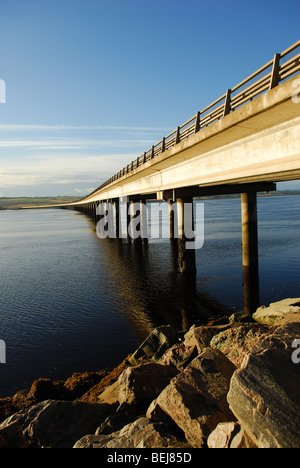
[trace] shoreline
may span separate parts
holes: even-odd
[[[272,448],[275,444],[284,447],[297,445],[300,434],[295,434],[294,439],[286,441],[282,434],[268,435],[270,431],[269,424],[274,424],[270,412],[277,414],[276,400],[277,394],[282,395],[282,379],[278,378],[276,372],[270,388],[264,389],[266,377],[264,366],[270,366],[268,359],[254,371],[259,373],[252,402],[251,397],[251,388],[245,388],[245,397],[241,393],[241,382],[236,385],[241,374],[250,372],[249,363],[264,356],[275,356],[285,359],[282,371],[288,373],[288,381],[298,373],[296,362],[286,365],[286,358],[291,361],[292,339],[300,338],[300,298],[293,298],[260,307],[251,318],[240,313],[199,326],[194,325],[185,333],[178,334],[168,324],[155,329],[136,351],[113,369],[106,369],[95,372],[76,373],[64,381],[56,381],[40,378],[33,382],[30,389],[21,391],[10,397],[0,398],[0,448],[2,435],[18,423],[18,427],[13,444],[25,444],[26,448],[42,448],[43,442],[36,443],[22,425],[30,419],[31,411],[63,411],[70,411],[70,404],[74,413],[83,405],[85,411],[90,408],[105,411],[94,436],[89,429],[69,427],[69,431],[76,431],[72,445],[65,448],[127,448],[129,443],[131,448],[149,448],[147,440],[142,447],[128,435],[120,447],[118,442],[121,433],[138,429],[139,434],[143,434],[144,428],[155,432],[156,443],[155,448],[230,448],[213,446],[220,443],[220,436],[214,431],[232,430],[229,439],[233,449],[237,441],[237,427],[240,436],[238,446],[244,448]],[[205,404],[210,406],[210,398],[217,399],[212,408],[220,407],[210,423],[202,423],[203,415],[186,424],[185,419],[200,408],[192,410],[198,391],[201,399],[207,391],[212,394]],[[263,420],[257,428],[245,413],[247,405],[241,409],[241,400],[246,397],[250,399],[255,409]],[[186,385],[191,386],[192,397],[185,395],[183,408],[191,406],[185,416],[179,412],[185,411],[174,396],[181,399],[180,393]],[[286,401],[283,405],[294,398],[293,392],[289,393],[289,382],[287,382]],[[58,442],[49,441],[49,448],[57,448]],[[189,376],[185,386],[175,384]],[[296,426],[300,417],[295,403]],[[204,393],[198,386],[209,385]],[[259,408],[262,402],[265,407],[263,414]],[[292,356],[297,357],[300,351],[295,350]],[[43,419],[41,413],[34,424]],[[195,433],[192,428],[195,423],[198,428]],[[252,376],[247,385],[252,386]],[[283,357],[281,349],[287,351]],[[256,397],[261,391],[264,396]],[[62,445],[71,443],[59,441]],[[215,393],[216,384],[219,390]]]

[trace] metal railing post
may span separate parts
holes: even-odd
[[[280,54],[277,53],[274,55],[272,73],[270,82],[270,86],[269,89],[272,89],[278,85],[279,79],[279,68],[280,68],[279,64],[280,58]]]
[[[231,89],[227,89],[226,94],[224,106],[224,111],[223,116],[225,116],[229,114],[231,110]]]

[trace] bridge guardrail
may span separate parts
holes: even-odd
[[[126,166],[95,190],[90,195],[102,189],[154,158],[163,153],[172,147],[217,121],[236,109],[266,92],[292,76],[300,72],[300,40],[294,44],[280,54],[275,54],[272,59],[241,82],[232,88],[227,90],[223,95],[195,115],[168,135],[164,137],[158,142],[136,159]]]

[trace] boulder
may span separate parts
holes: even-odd
[[[256,323],[248,323],[246,324],[233,324],[232,327],[228,328],[212,338],[210,345],[213,348],[218,349],[223,353],[233,362],[236,367],[240,366],[245,355],[264,337],[270,333],[270,328],[266,326],[263,326]]]
[[[231,422],[227,423],[222,423],[218,424],[217,428],[212,432],[208,438],[208,448],[226,449],[231,448],[257,448],[253,442],[246,433],[243,429],[238,422]]]
[[[120,391],[120,384],[118,380],[117,381],[105,388],[105,389],[97,398],[97,403],[104,404],[111,404],[120,403],[119,395]]]
[[[109,434],[121,430],[124,426],[129,424],[133,422],[140,417],[144,416],[145,410],[144,408],[137,405],[132,405],[124,403],[117,408],[116,412],[108,416],[105,420],[97,429],[95,433],[96,435]]]
[[[147,363],[134,367],[130,367],[123,372],[119,378],[119,383],[120,387],[119,392],[119,400],[120,404],[124,403],[131,404],[139,404],[144,403],[149,405],[151,401],[157,397],[160,393],[169,383],[171,379],[177,375],[179,371],[173,367],[156,363]]]
[[[106,448],[113,449],[136,448],[190,448],[190,446],[185,440],[179,439],[174,435],[169,433],[161,423],[154,423],[145,417],[141,417],[132,423],[127,425],[119,431],[108,435],[87,435],[76,442],[73,448]]]
[[[195,346],[188,346],[184,343],[180,343],[173,346],[165,352],[161,359],[157,363],[174,366],[179,370],[183,370],[198,354],[197,347]]]
[[[203,350],[203,349],[209,346],[212,339],[215,335],[217,335],[223,331],[227,330],[232,325],[227,324],[223,325],[207,326],[203,325],[198,327],[192,326],[188,332],[184,336],[184,343],[187,348],[196,346],[199,355]]]
[[[253,319],[257,322],[264,325],[277,325],[281,324],[284,319],[287,315],[294,315],[293,321],[300,321],[300,298],[289,298],[276,302],[272,303],[267,307],[262,305],[253,315]]]
[[[75,442],[84,435],[90,433],[94,433],[101,422],[111,413],[115,411],[116,407],[112,405],[105,405],[76,402],[46,400],[37,404],[26,410],[19,412],[5,420],[0,426],[0,432],[9,427],[12,423],[17,423],[26,438],[31,442],[34,447],[40,448],[44,447],[51,448],[72,448]]]
[[[166,350],[172,346],[176,341],[176,333],[172,326],[168,325],[164,325],[153,330],[153,331],[135,352],[129,359],[130,364],[135,365],[139,364],[139,360],[147,358],[155,361],[159,360]]]
[[[294,364],[292,358],[292,342],[300,337],[300,323],[289,323],[276,329],[274,333],[260,342],[244,359],[240,368],[234,374],[231,380],[230,390],[228,394],[228,400],[231,410],[258,448],[298,448],[300,444],[300,402],[299,398],[300,378],[300,368],[298,364]]]
[[[25,437],[23,433],[21,428],[17,422],[13,422],[0,429],[0,448],[31,448],[29,440]]]
[[[160,394],[157,398],[155,404],[159,406],[159,411],[164,411],[178,426],[185,434],[187,440],[192,446],[201,448],[205,446],[208,435],[215,429],[219,422],[231,421],[235,419],[229,408],[226,397],[229,389],[230,380],[236,368],[220,351],[207,348],[190,363],[182,372],[172,379],[170,383]],[[151,412],[155,411],[152,404]]]

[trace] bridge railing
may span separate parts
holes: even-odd
[[[275,54],[273,59],[231,89],[229,89],[218,99],[192,117],[186,122],[180,126],[153,146],[147,151],[129,164],[105,182],[92,193],[94,193],[112,183],[166,151],[172,147],[186,139],[210,125],[214,122],[221,119],[241,106],[256,98],[271,89],[272,89],[287,79],[300,72],[300,40],[294,44],[280,54]]]

